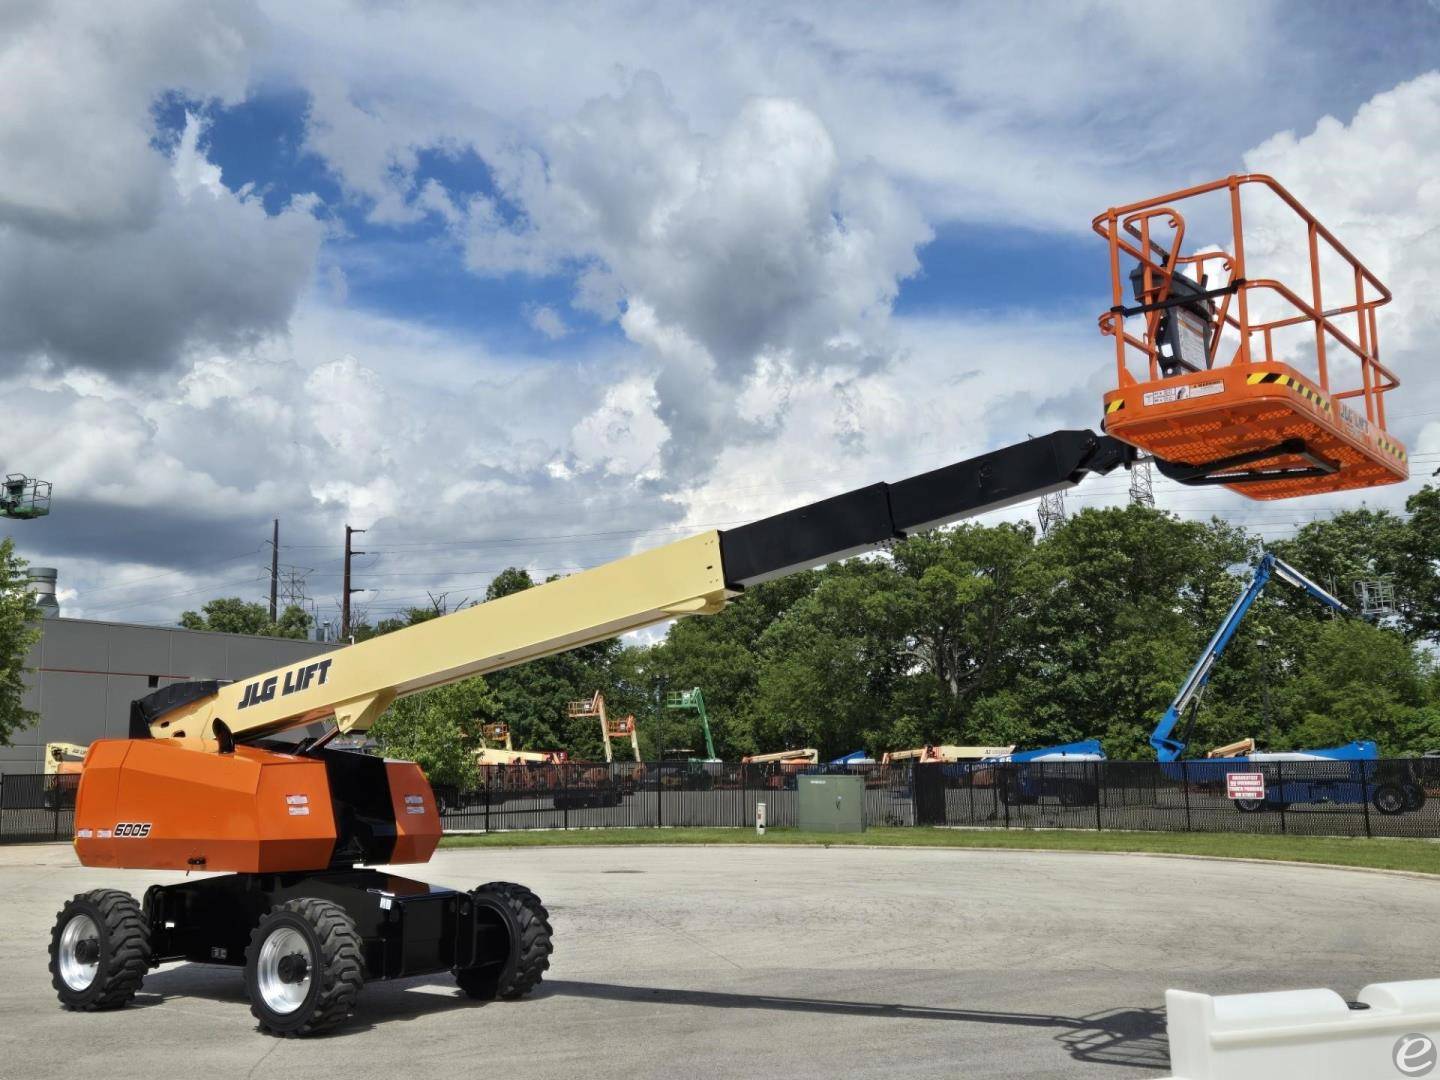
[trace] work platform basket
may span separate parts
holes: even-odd
[[[1186,484],[1222,484],[1256,499],[1274,499],[1400,482],[1408,478],[1406,450],[1386,429],[1385,398],[1399,381],[1381,362],[1375,310],[1392,300],[1387,287],[1271,176],[1239,175],[1109,210],[1093,220],[1093,228],[1109,245],[1113,306],[1099,317],[1101,331],[1116,341],[1117,388],[1104,395],[1106,432],[1154,455],[1161,473]],[[1187,215],[1198,231],[1222,241],[1186,254]]]

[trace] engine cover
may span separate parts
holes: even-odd
[[[247,872],[313,871],[364,862],[423,862],[429,859],[442,832],[431,789],[417,765],[327,750],[314,757],[289,755],[242,745],[229,755],[192,749],[161,739],[95,741],[86,757],[76,804],[75,851],[84,865],[123,868]]]

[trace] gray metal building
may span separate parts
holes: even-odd
[[[88,743],[101,737],[124,737],[128,734],[130,702],[162,685],[192,679],[241,679],[336,648],[335,644],[53,617],[41,620],[42,637],[29,654],[25,707],[39,713],[40,721],[15,735],[11,746],[0,746],[0,773],[34,773],[42,770],[44,744],[51,742]]]

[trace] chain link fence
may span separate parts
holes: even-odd
[[[641,763],[483,766],[473,788],[435,787],[443,825],[448,832],[490,832],[537,829],[702,827],[753,828],[757,803],[765,803],[767,827],[797,826],[797,776],[826,770],[864,777],[866,823],[871,826],[936,826],[1021,829],[1063,829],[1440,838],[1440,759],[1419,758],[1369,762],[1269,761],[968,763],[795,767],[699,761]],[[72,835],[77,775],[0,775],[0,841],[69,839]]]

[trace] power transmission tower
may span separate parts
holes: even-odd
[[[1042,497],[1039,503],[1037,513],[1041,535],[1045,536],[1067,520],[1067,513],[1063,491],[1056,491]]]
[[[352,550],[352,535],[367,531],[362,529],[354,529],[347,524],[345,528],[345,539],[343,573],[341,631],[342,642],[348,640],[351,632],[351,597],[353,593],[366,590],[351,588],[351,573],[352,557],[366,552]]]
[[[313,569],[287,565],[279,568],[278,595],[280,603],[286,608],[293,606],[305,607],[309,601],[306,585],[306,577]]]
[[[1131,464],[1129,486],[1129,505],[1155,508],[1155,501],[1150,459],[1140,459]]]

